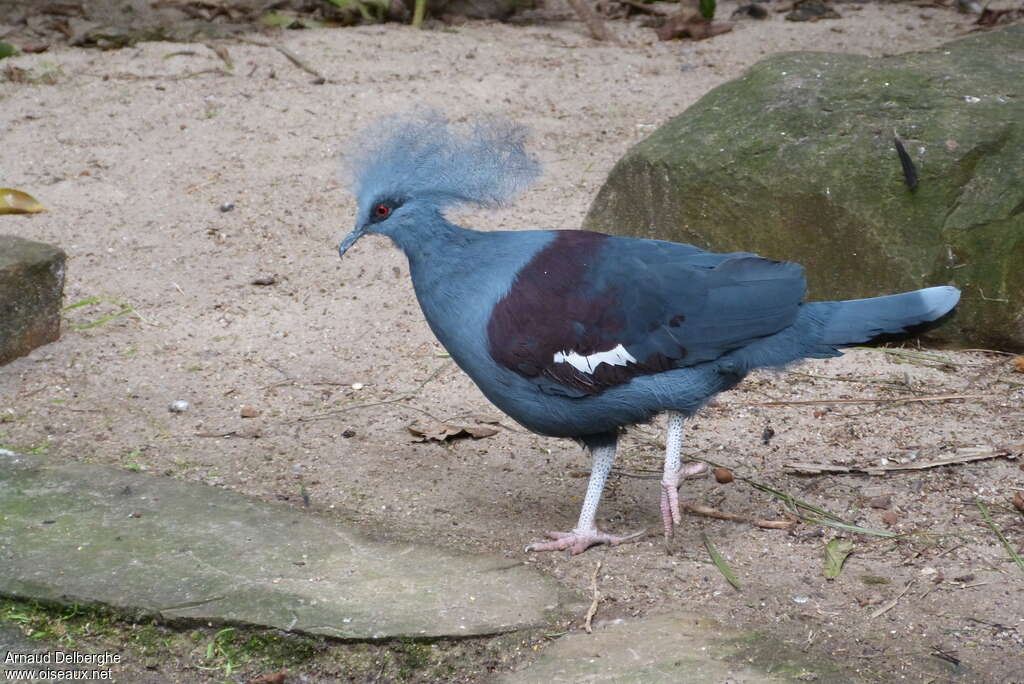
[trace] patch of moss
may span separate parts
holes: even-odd
[[[66,647],[88,652],[116,652],[123,656],[122,676],[129,677],[133,671],[188,671],[212,681],[245,680],[259,675],[282,670],[317,681],[398,681],[424,684],[441,681],[477,680],[508,669],[542,639],[539,633],[513,633],[495,637],[426,642],[412,639],[375,643],[347,642],[262,628],[213,626],[169,626],[153,620],[137,620],[102,607],[66,606],[0,597],[0,621],[14,624],[28,637],[39,642],[41,647]]]
[[[831,684],[840,684],[853,681],[843,670],[831,663],[821,660],[815,660],[812,655],[806,655],[784,645],[777,640],[755,631],[735,638],[725,640],[722,644],[724,650],[731,653],[729,657],[747,663],[769,674],[796,682],[805,681],[829,682]]]
[[[79,639],[109,635],[112,629],[113,619],[110,613],[102,609],[85,607],[75,605],[69,606],[47,605],[32,601],[21,601],[13,599],[0,598],[0,620],[14,624],[30,638],[54,642],[68,646],[76,646]]]

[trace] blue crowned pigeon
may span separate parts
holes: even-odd
[[[548,436],[574,438],[592,452],[593,465],[579,520],[571,532],[548,532],[549,541],[529,545],[527,551],[562,550],[577,554],[598,543],[617,544],[639,535],[616,536],[597,529],[595,513],[614,458],[620,427],[646,422],[662,412],[668,415],[668,435],[661,489],[661,513],[667,541],[680,520],[677,492],[681,477],[696,469],[680,466],[683,421],[717,393],[732,388],[756,367],[778,367],[803,359],[839,356],[839,348],[909,332],[950,312],[958,302],[959,290],[944,286],[870,299],[806,303],[803,267],[746,253],[714,254],[690,245],[572,230],[473,231],[448,222],[443,211],[461,203],[493,207],[505,204],[539,175],[539,164],[525,149],[526,130],[516,124],[483,118],[458,128],[437,112],[388,117],[358,138],[366,143],[350,159],[358,207],[355,228],[338,246],[342,256],[364,234],[387,235],[407,256],[416,296],[434,334],[490,401],[529,430]]]

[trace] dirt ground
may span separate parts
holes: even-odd
[[[33,217],[2,217],[0,231],[61,245],[68,254],[67,323],[62,340],[0,369],[0,446],[47,453],[55,459],[100,462],[207,483],[333,515],[394,538],[428,540],[447,547],[500,554],[537,566],[586,596],[599,560],[600,618],[694,610],[736,626],[760,629],[847,664],[852,677],[871,682],[1024,682],[1024,576],[983,518],[976,501],[985,503],[1014,550],[1024,545],[1024,518],[1009,502],[1024,489],[1024,377],[1004,354],[977,352],[866,350],[753,377],[688,423],[686,452],[734,467],[736,474],[828,510],[848,523],[900,535],[889,539],[806,522],[786,531],[687,515],[668,556],[658,535],[659,425],[630,430],[600,511],[599,524],[613,531],[650,530],[650,537],[626,546],[593,549],[578,558],[521,551],[547,529],[571,529],[583,494],[588,461],[575,443],[531,435],[499,414],[444,354],[417,310],[403,256],[381,239],[364,239],[340,262],[334,247],[355,221],[339,158],[364,125],[385,114],[430,104],[457,118],[484,110],[528,123],[546,171],[540,183],[509,209],[457,213],[457,223],[474,228],[576,228],[610,167],[636,141],[763,56],[787,50],[830,50],[876,55],[934,47],[970,31],[972,18],[935,6],[841,4],[839,20],[792,24],[777,13],[706,42],[661,42],[634,21],[610,23],[625,45],[595,44],[564,7],[518,25],[478,22],[420,32],[400,25],[288,32],[259,36],[268,46],[224,40],[234,70],[203,44],[146,43],[109,53],[70,47],[4,60],[48,82],[0,82],[3,107],[0,185],[27,190],[50,209]],[[783,502],[741,480],[722,486],[709,476],[686,483],[684,501],[757,518],[784,519]],[[964,456],[972,446],[996,457],[964,464],[884,474],[799,475],[785,467],[792,462],[878,466]],[[462,425],[497,425],[498,435],[475,441],[414,443],[408,424],[436,419]],[[837,535],[853,541],[854,550],[837,580],[823,577],[824,544]],[[743,586],[735,592],[710,562],[702,533],[722,552]],[[325,77],[326,84],[292,64],[274,46],[285,47]],[[178,414],[167,408],[180,399],[190,406]],[[718,13],[727,18],[735,4],[722,2]]]

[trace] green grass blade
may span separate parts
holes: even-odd
[[[71,328],[79,330],[89,329],[97,327],[117,318],[128,313],[133,313],[134,309],[130,308],[125,308],[113,314],[107,315],[90,322],[82,324],[70,324]]]
[[[886,538],[893,538],[899,536],[897,533],[886,531],[872,529],[835,521],[829,520],[818,519],[807,516],[799,516],[805,521],[828,526],[856,533]]]
[[[93,297],[84,299],[64,307],[63,311],[68,311],[85,306],[103,301],[105,301],[98,297]]]
[[[703,542],[714,564],[725,578],[737,591],[741,591],[741,586],[737,578],[723,557],[719,554],[717,550],[706,534],[702,534]]]
[[[796,499],[790,495],[776,490],[760,483],[747,479],[745,481],[755,488],[769,494],[794,507],[794,509],[801,508],[815,513],[826,518],[840,522],[843,522],[842,518],[826,510]]]
[[[980,511],[985,521],[1002,544],[1011,558],[1021,570],[1024,570],[1024,560],[1013,548],[991,517],[987,506],[979,499],[975,499],[976,505]]]
[[[852,532],[886,538],[891,538],[899,536],[895,533],[856,526],[845,521],[841,518],[827,510],[795,498],[791,495],[745,477],[736,475],[736,479],[745,483],[782,501],[791,512],[806,522],[829,526]],[[720,464],[698,456],[691,455],[690,458],[702,461],[714,467],[720,467]],[[814,513],[821,517],[814,517],[802,514],[800,509]]]

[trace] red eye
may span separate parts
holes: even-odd
[[[385,205],[381,204],[376,206],[374,210],[375,216],[382,218],[386,218],[391,212],[391,208]]]

